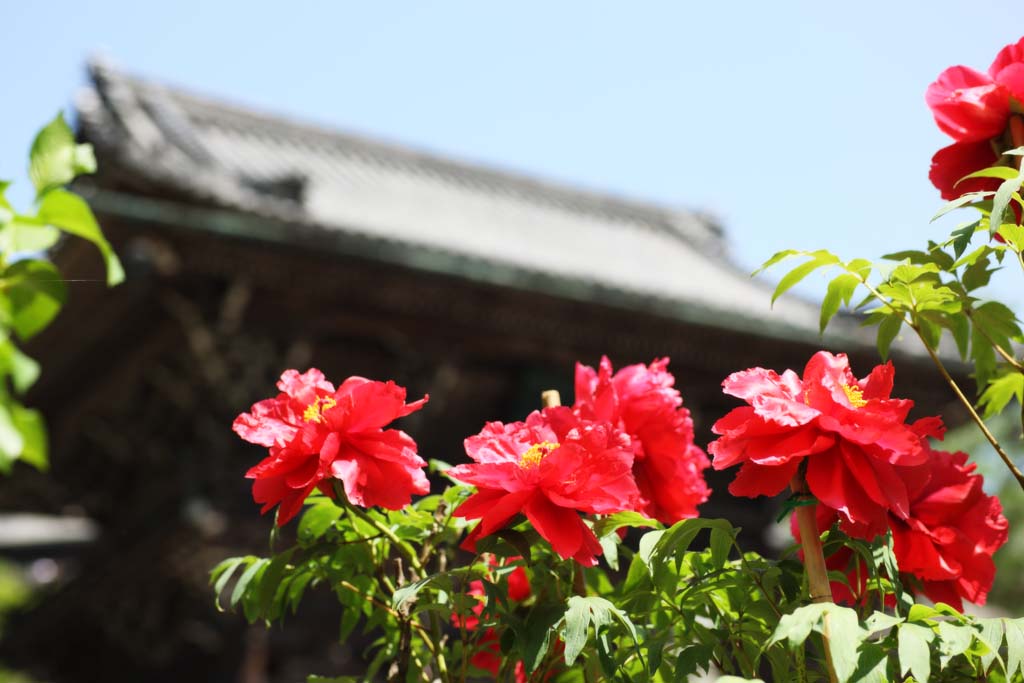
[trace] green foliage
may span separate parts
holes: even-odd
[[[125,278],[122,267],[85,201],[62,187],[79,175],[96,171],[91,145],[76,144],[72,131],[59,113],[36,137],[30,150],[29,176],[36,190],[34,211],[18,212],[3,195],[10,183],[0,181],[0,342],[0,472],[8,473],[17,460],[43,470],[48,466],[46,430],[41,415],[23,406],[16,397],[29,389],[40,374],[39,365],[15,346],[14,339],[27,342],[50,324],[66,301],[68,289],[53,264],[39,257],[41,253],[53,246],[63,231],[95,243],[106,262],[108,285],[117,284]]]

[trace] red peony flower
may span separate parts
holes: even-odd
[[[967,463],[967,454],[933,451],[924,443],[929,458],[923,465],[903,470],[911,498],[909,515],[905,520],[890,514],[888,522],[893,534],[894,550],[903,583],[911,589],[918,589],[934,602],[945,602],[962,611],[962,600],[983,605],[994,579],[995,567],[991,555],[1008,540],[1008,524],[997,498],[983,493],[983,477],[974,473],[975,465]],[[827,558],[827,568],[847,571],[854,594],[843,584],[831,583],[836,601],[857,602],[866,599],[866,569],[860,562],[860,573],[848,567],[852,554],[847,548]],[[819,530],[826,531],[839,518],[836,511],[820,504],[817,514]],[[874,536],[865,528],[852,527],[846,531],[851,536],[871,540]],[[795,524],[790,525],[795,537],[799,542],[799,533]]]
[[[697,505],[706,501],[710,493],[702,473],[710,464],[704,452],[694,444],[693,422],[674,383],[674,377],[666,370],[669,359],[656,360],[648,366],[638,364],[627,366],[614,374],[610,359],[602,357],[599,370],[577,363],[575,382],[576,401],[573,410],[584,419],[611,423],[632,438],[634,456],[633,473],[642,497],[638,511],[649,517],[670,525],[682,519],[698,516]]]
[[[997,55],[987,72],[993,81],[1005,89],[1016,101],[1018,113],[1024,104],[1024,36],[1016,43],[1005,46]]]
[[[931,110],[940,129],[957,141],[968,142],[987,140],[1003,133],[1010,110],[1009,92],[986,74],[963,66],[955,66],[947,69],[926,89],[926,101]]]
[[[502,528],[518,513],[522,512],[541,536],[550,542],[554,550],[564,558],[572,557],[585,566],[593,566],[601,548],[591,529],[584,524],[577,512],[604,514],[635,509],[639,493],[631,474],[633,455],[629,437],[605,424],[582,420],[566,407],[554,407],[534,412],[525,421],[506,425],[499,422],[488,423],[480,434],[465,440],[466,452],[475,463],[456,466],[449,471],[450,476],[479,489],[453,513],[460,517],[482,520],[463,542],[463,548],[473,551],[477,540]]]
[[[802,379],[789,369],[781,376],[772,371],[756,368],[733,374],[722,383],[726,393],[744,399],[751,405],[737,408],[714,424],[712,431],[722,436],[708,446],[716,470],[739,464],[743,465],[728,490],[734,495],[752,496],[780,494],[806,458],[806,482],[811,493],[821,502],[840,512],[845,525],[862,525],[876,533],[885,532],[888,511],[905,518],[909,513],[909,494],[899,469],[921,464],[927,457],[918,432],[940,429],[941,422],[931,418],[912,426],[904,423],[913,401],[890,398],[894,372],[891,362],[874,368],[866,378],[858,380],[852,375],[846,355],[819,351],[808,362]]]
[[[279,504],[277,524],[283,525],[298,513],[306,497],[317,487],[328,496],[335,496],[330,479],[341,480],[349,502],[366,507],[377,505],[397,510],[411,502],[411,494],[426,494],[430,486],[422,470],[426,463],[417,454],[415,441],[402,431],[382,428],[392,421],[420,409],[429,398],[405,404],[406,390],[392,382],[371,381],[360,377],[350,377],[336,390],[318,369],[311,369],[301,375],[294,369],[285,371],[277,385],[282,394],[253,404],[251,412],[238,415],[232,429],[245,440],[269,448],[269,456],[247,472],[246,477],[254,479],[253,494],[255,501],[263,504],[262,513]]]
[[[978,604],[984,604],[994,579],[995,569],[992,556],[1008,539],[1008,522],[1003,515],[999,499],[982,491],[983,477],[974,473],[976,465],[967,463],[968,454],[932,451],[927,466],[930,475],[926,484],[914,494],[908,519],[891,519],[894,542],[894,551],[901,572],[911,575],[920,582],[922,592],[935,602],[942,601],[962,610],[962,599]]]
[[[968,192],[995,190],[1001,182],[996,179],[972,179],[956,185],[957,181],[971,173],[996,165],[1005,151],[1024,144],[1024,54],[1024,37],[1018,43],[1004,47],[999,53],[986,74],[963,66],[955,66],[945,70],[926,90],[926,100],[940,129],[958,142],[940,150],[933,157],[929,177],[944,199],[954,199]]]
[[[965,177],[979,170],[996,165],[1000,157],[994,150],[990,142],[986,140],[977,142],[956,143],[941,149],[933,156],[929,178],[933,184],[940,191],[942,199],[953,200],[966,193],[985,191],[996,191],[1002,182],[996,178],[974,178],[959,182]]]

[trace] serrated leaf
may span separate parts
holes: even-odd
[[[979,229],[981,223],[980,219],[960,225],[952,231],[950,242],[954,249],[954,258],[959,259],[966,250],[975,232]]]
[[[931,665],[930,660],[931,655],[929,646],[935,636],[934,632],[930,629],[916,624],[906,623],[900,626],[898,630],[898,653],[900,665],[900,673],[905,676],[909,671],[918,683],[927,683],[930,676]]]
[[[961,281],[966,289],[970,291],[986,286],[989,282],[992,274],[996,269],[989,269],[990,262],[986,256],[977,260],[965,269],[961,276]]]
[[[1012,398],[1016,397],[1019,404],[1024,406],[1024,375],[1015,371],[1011,371],[990,381],[979,399],[978,406],[984,410],[983,417],[987,419],[1001,412]]]
[[[90,241],[100,250],[106,265],[107,277],[107,285],[112,286],[124,281],[124,273],[121,263],[103,234],[88,204],[79,196],[64,190],[57,189],[47,193],[40,204],[38,214],[39,219],[52,226]]]
[[[36,189],[37,196],[57,187],[65,185],[70,182],[78,175],[95,172],[96,165],[91,145],[86,144],[80,145],[76,143],[72,132],[61,112],[46,126],[37,135],[32,144],[30,155],[29,175]]]

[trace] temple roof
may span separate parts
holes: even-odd
[[[703,214],[584,190],[371,139],[233,105],[123,73],[103,62],[89,65],[91,84],[76,100],[83,137],[95,145],[103,174],[117,178],[118,194],[97,198],[103,212],[139,210],[138,201],[148,201],[147,211],[159,210],[161,197],[211,211],[209,221],[189,221],[192,227],[218,230],[226,211],[252,218],[250,237],[288,244],[318,245],[353,255],[509,287],[540,289],[557,296],[643,311],[699,324],[809,342],[818,336],[818,307],[789,295],[770,308],[770,284],[749,277],[731,261],[721,229]],[[838,319],[825,337],[865,346],[873,341],[850,319]],[[235,220],[228,232],[245,231]]]

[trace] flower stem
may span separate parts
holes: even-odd
[[[816,505],[803,505],[796,508],[796,512],[804,558],[805,569],[808,579],[810,599],[815,603],[834,603],[831,590],[815,513],[816,509]],[[832,661],[830,647],[830,635],[829,614],[824,614],[822,633],[827,668],[832,683],[838,682]],[[803,471],[798,471],[791,481],[791,488],[794,494],[805,495],[809,494]]]
[[[960,402],[967,410],[970,416],[1016,479],[1019,485],[1024,489],[1024,475],[1002,447],[998,440],[990,431],[984,421],[976,411],[972,403],[964,394],[956,382],[947,371],[944,365],[935,352],[927,343],[916,324],[911,326],[921,339],[934,364],[944,379],[954,392]]]

